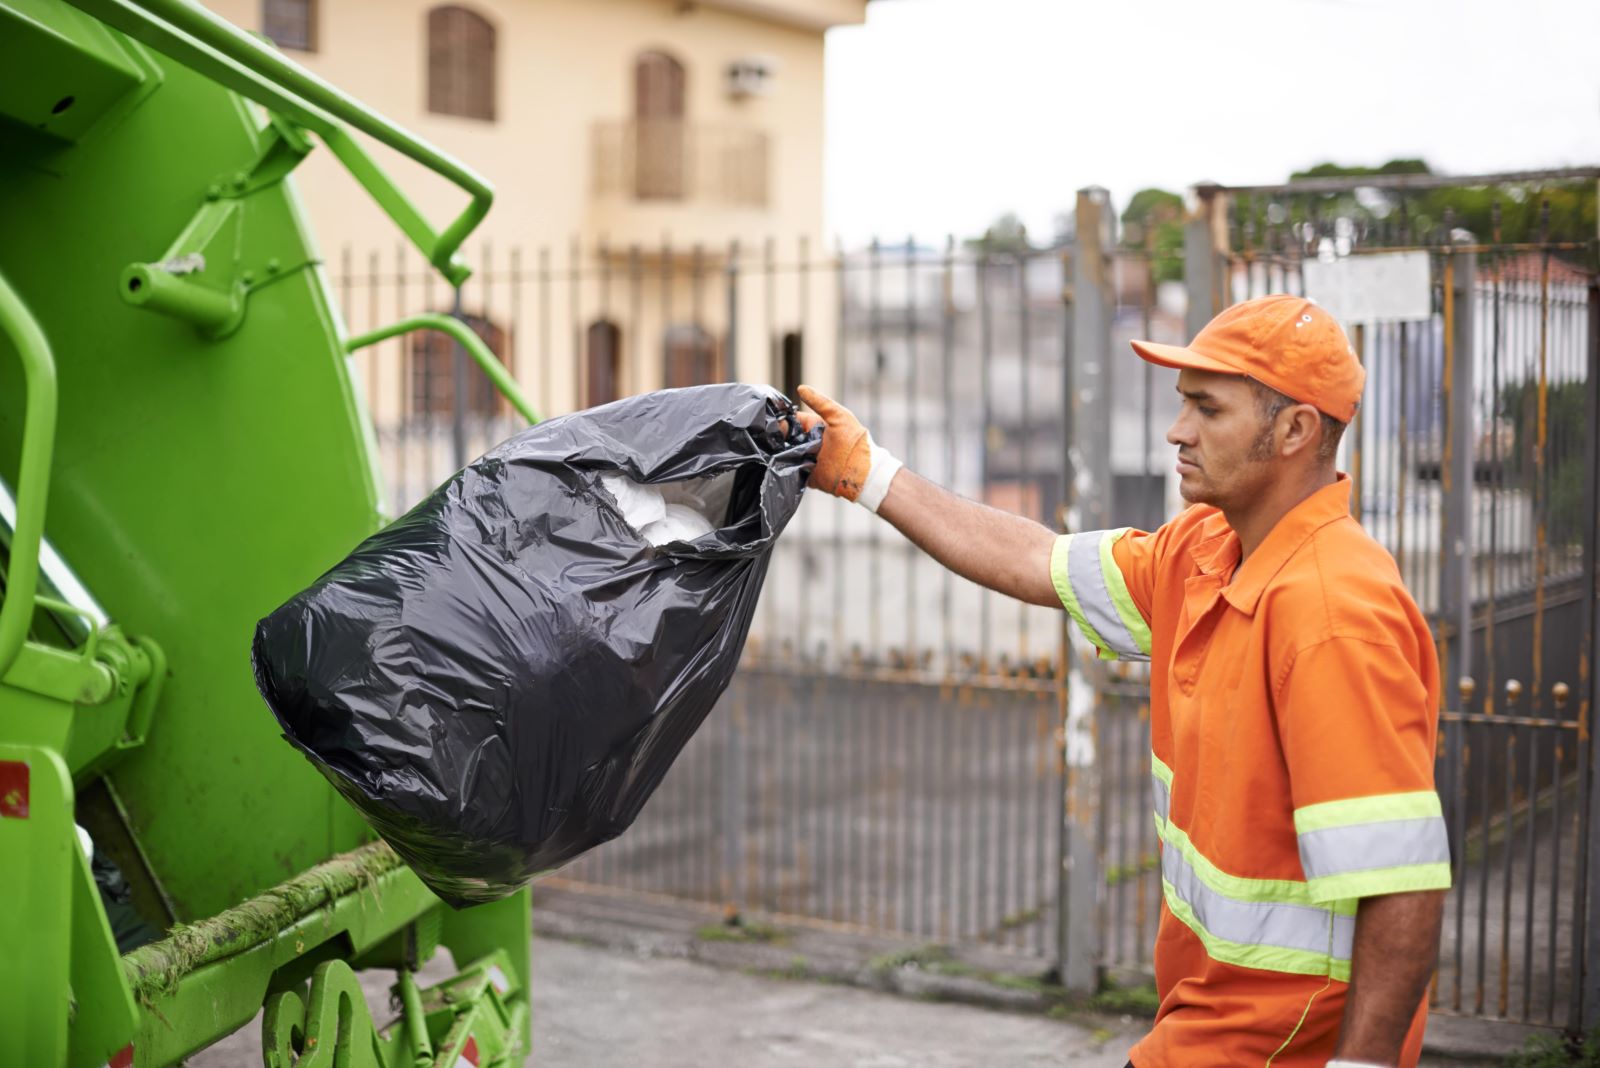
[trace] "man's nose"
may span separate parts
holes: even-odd
[[[1188,420],[1181,414],[1172,424],[1166,433],[1166,439],[1169,444],[1176,446],[1190,445],[1194,442]]]

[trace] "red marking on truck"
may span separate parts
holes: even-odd
[[[456,1060],[454,1068],[478,1068],[480,1061],[480,1054],[474,1037],[469,1034],[466,1042]]]
[[[497,965],[491,965],[487,972],[490,983],[497,993],[504,995],[510,990],[510,984],[503,970]]]
[[[130,1043],[115,1054],[107,1063],[107,1068],[129,1068],[133,1065],[134,1051],[134,1044]]]
[[[0,818],[28,819],[29,815],[30,769],[28,763],[17,761],[0,761]]]

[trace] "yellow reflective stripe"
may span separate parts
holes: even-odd
[[[1150,629],[1130,594],[1123,575],[1113,556],[1113,545],[1128,533],[1131,528],[1122,528],[1102,538],[1099,547],[1101,568],[1110,598],[1136,646],[1146,657],[1150,656],[1152,644]]]
[[[1300,835],[1313,831],[1361,824],[1442,816],[1442,805],[1436,790],[1424,790],[1411,792],[1369,796],[1310,805],[1294,810],[1295,831]]]
[[[1218,893],[1238,900],[1299,905],[1326,909],[1331,903],[1313,898],[1308,883],[1297,880],[1278,880],[1241,877],[1224,872],[1194,846],[1186,833],[1169,819],[1165,825],[1163,839],[1166,844],[1178,850],[1194,869],[1201,882]],[[1333,901],[1334,911],[1344,914],[1355,914],[1356,901]]]
[[[1168,816],[1170,807],[1172,772],[1155,755],[1152,750],[1152,795],[1158,840],[1161,836]]]
[[[1441,873],[1426,870],[1432,866],[1341,874],[1315,881],[1246,878],[1223,871],[1194,845],[1187,833],[1158,810],[1163,791],[1170,795],[1174,772],[1152,750],[1151,763],[1158,808],[1153,817],[1162,852],[1163,897],[1171,914],[1194,933],[1211,959],[1241,967],[1326,977],[1348,982],[1355,915],[1361,896],[1369,896],[1380,882],[1368,876],[1387,876],[1391,882],[1410,880],[1417,885],[1379,891],[1434,888]],[[1358,805],[1323,810],[1322,817],[1337,819],[1341,813],[1352,818],[1371,812]],[[1444,886],[1449,884],[1449,865],[1443,865]]]
[[[1351,973],[1350,960],[1323,953],[1233,942],[1213,935],[1200,922],[1192,909],[1176,892],[1171,884],[1163,880],[1164,897],[1169,911],[1199,938],[1208,956],[1215,960],[1238,966],[1296,974],[1331,977],[1348,983]]]
[[[1170,790],[1173,780],[1173,771],[1152,751],[1151,755],[1152,767],[1152,774],[1166,784]]]
[[[1079,535],[1067,534],[1058,536],[1052,550],[1050,569],[1053,585],[1065,608],[1086,638],[1096,646],[1100,659],[1114,660],[1116,656],[1107,643],[1087,619],[1073,588],[1068,569],[1069,555],[1072,539]],[[1095,533],[1087,536],[1099,536],[1099,531]]]
[[[1313,899],[1333,902],[1352,901],[1359,898],[1415,891],[1449,889],[1452,883],[1451,867],[1447,862],[1429,863],[1349,872],[1310,880],[1307,884],[1310,888]]]

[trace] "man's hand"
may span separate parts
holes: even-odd
[[[809,386],[801,385],[798,390],[799,397],[818,414],[798,413],[800,426],[808,432],[818,425],[823,426],[822,446],[808,486],[862,504],[876,512],[901,464],[883,449],[875,447],[868,432],[850,411]]]
[[[808,386],[799,387],[799,397],[819,414],[798,413],[803,429],[823,426],[822,448],[809,486],[867,505],[942,565],[981,585],[1032,604],[1061,608],[1049,570],[1056,535],[1037,522],[962,498],[914,474],[873,442],[854,414]]]

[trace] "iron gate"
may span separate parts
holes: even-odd
[[[343,258],[345,306],[356,317],[453,303],[520,370],[545,408],[558,411],[563,376],[579,404],[598,388],[651,389],[677,366],[764,368],[771,381],[790,388],[801,371],[838,395],[914,469],[959,492],[1058,527],[1155,526],[1179,507],[1163,433],[1177,410],[1170,377],[1128,354],[1130,337],[1182,343],[1222,304],[1271,291],[1303,292],[1306,258],[1412,249],[1430,257],[1432,311],[1410,322],[1354,324],[1353,338],[1370,371],[1365,404],[1345,442],[1359,518],[1391,552],[1435,628],[1449,679],[1436,768],[1456,865],[1433,1001],[1438,1011],[1572,1025],[1598,1012],[1593,939],[1591,733],[1600,326],[1592,243],[1469,237],[1441,218],[1425,231],[1394,218],[1383,225],[1339,215],[1352,182],[1251,190],[1199,189],[1183,249],[1124,245],[1103,190],[1079,194],[1075,229],[1042,248],[1021,233],[813,255],[814,243],[741,251],[573,249],[559,269],[548,251],[491,255],[460,295],[424,293],[406,270]],[[1095,664],[1065,631],[1062,613],[1011,603],[948,574],[862,510],[811,494],[776,551],[739,676],[629,832],[550,878],[574,887],[660,895],[927,941],[980,943],[1017,952],[1079,987],[1093,985],[1107,968],[1147,970],[1162,895],[1148,804],[1149,713],[1143,668]],[[400,396],[377,426],[396,503],[407,505],[453,469],[451,417],[473,451],[513,428],[491,401],[435,397],[451,354],[423,348],[367,356],[369,389]],[[672,363],[691,333],[711,346],[708,360]],[[663,328],[662,375],[647,368],[649,327]]]
[[[1060,940],[1057,885],[1062,764],[1061,614],[1005,600],[949,574],[861,509],[811,494],[775,552],[741,673],[630,832],[557,876],[569,885],[606,885],[751,909],[791,922],[831,923],[927,941],[978,942],[1052,962]],[[1024,241],[926,248],[910,242],[793,267],[823,282],[837,307],[834,360],[823,377],[908,464],[958,491],[1049,522],[1062,503],[1062,250],[1033,248]]]
[[[1436,758],[1436,776],[1450,832],[1454,876],[1431,1003],[1439,1011],[1576,1028],[1596,1013],[1592,912],[1593,748],[1588,726],[1594,682],[1597,413],[1600,409],[1600,304],[1594,241],[1511,240],[1462,232],[1447,216],[1416,225],[1405,206],[1416,180],[1363,178],[1305,186],[1202,190],[1189,247],[1190,330],[1224,304],[1272,292],[1306,292],[1304,266],[1338,240],[1338,256],[1420,251],[1430,259],[1432,313],[1411,321],[1353,324],[1352,339],[1369,372],[1362,408],[1346,437],[1343,465],[1353,476],[1352,509],[1393,556],[1434,630],[1447,684]],[[1104,797],[1115,807],[1106,839],[1106,962],[1138,967],[1147,961],[1161,887],[1141,787],[1148,739],[1147,709],[1137,680],[1113,679],[1105,688],[1099,728],[1111,740]],[[1359,188],[1389,195],[1391,219],[1356,224],[1324,207]]]

